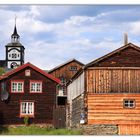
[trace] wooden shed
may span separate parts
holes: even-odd
[[[68,112],[70,116],[69,123],[70,121],[70,126],[79,126],[80,122],[86,125],[93,125],[102,124],[107,125],[109,124],[118,126],[118,132],[121,136],[121,134],[140,134],[140,48],[132,43],[129,43],[116,50],[88,64],[73,77],[67,88],[68,94],[68,102],[70,105],[70,111]]]

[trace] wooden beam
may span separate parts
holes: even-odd
[[[135,70],[140,69],[140,67],[89,67],[88,70],[94,70],[95,69],[96,70],[105,69],[109,70],[107,69],[115,69],[113,70],[117,69],[115,70],[124,69],[135,69],[133,70],[137,69]]]

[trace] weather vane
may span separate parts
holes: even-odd
[[[16,24],[17,17],[15,13],[15,15],[15,26]]]

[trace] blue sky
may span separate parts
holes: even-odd
[[[72,58],[75,58],[85,64],[102,56],[109,52],[122,46],[123,44],[123,35],[126,31],[128,33],[129,41],[135,44],[140,46],[140,5],[128,5],[130,6],[125,5],[121,6],[122,5],[0,5],[0,35],[1,33],[0,42],[0,59],[5,59],[5,45],[10,42],[10,37],[13,31],[14,25],[14,21],[15,13],[17,16],[17,27],[21,42],[25,47],[25,62],[30,62],[39,67],[47,70],[52,68]]]

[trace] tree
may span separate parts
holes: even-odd
[[[0,75],[4,74],[6,72],[4,68],[0,67]]]

